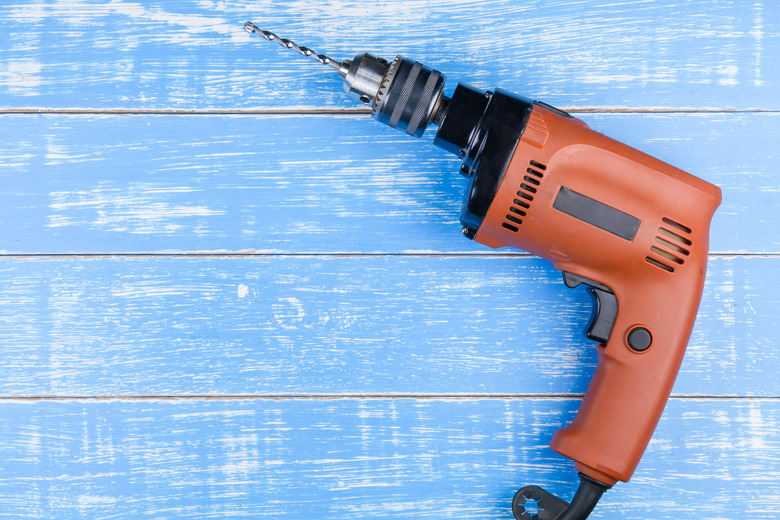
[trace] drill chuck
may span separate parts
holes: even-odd
[[[338,75],[344,78],[344,91],[352,98],[371,106],[373,117],[382,123],[419,138],[429,124],[438,122],[446,104],[446,99],[442,93],[446,78],[442,73],[425,65],[399,55],[389,65],[385,59],[376,57],[368,53],[363,53],[356,56],[354,60],[343,63]]]
[[[367,53],[362,53],[355,56],[353,60],[344,60],[338,74],[344,79],[343,86],[345,93],[354,100],[370,105],[375,100],[389,67],[389,63],[383,58]]]

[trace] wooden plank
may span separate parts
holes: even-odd
[[[0,249],[7,253],[42,253],[243,251],[277,253],[313,253],[485,252],[485,248],[460,237],[458,219],[466,180],[457,174],[458,159],[433,146],[430,134],[420,142],[362,116],[349,117],[105,116],[5,116],[0,116],[0,175],[6,188],[0,196]],[[711,250],[717,252],[780,253],[780,227],[774,225],[780,194],[777,171],[780,114],[590,114],[583,117],[594,127],[723,187],[725,200],[713,223]]]
[[[0,396],[382,394],[577,394],[585,391],[596,364],[596,344],[582,337],[593,306],[585,290],[566,290],[559,273],[542,260],[529,257],[290,256],[270,257],[0,258],[0,368]],[[773,345],[780,322],[780,257],[716,257],[711,259],[704,300],[675,393],[681,395],[777,397],[780,393],[780,353]]]
[[[329,70],[266,42],[254,41],[241,28],[246,19],[342,60],[367,50],[390,58],[400,52],[448,73],[451,88],[460,80],[485,88],[498,87],[527,94],[564,107],[635,107],[779,109],[780,6],[775,2],[688,3],[636,0],[605,3],[592,0],[573,2],[566,0],[531,4],[512,1],[416,0],[354,4],[336,1],[243,4],[161,0],[94,2],[79,0],[37,0],[9,5],[4,12],[0,48],[0,96],[2,108],[179,109],[305,109],[354,107],[341,92],[340,80]]]
[[[547,444],[554,431],[572,418],[580,402],[570,399],[478,399],[432,400],[407,399],[269,400],[256,399],[228,401],[180,400],[27,402],[3,401],[0,405],[0,426],[0,516],[17,519],[46,518],[133,518],[180,519],[269,517],[281,519],[424,518],[500,519],[512,517],[508,506],[517,487],[537,483],[566,498],[571,498],[576,477],[571,463],[550,451]],[[672,401],[632,482],[619,485],[606,494],[593,517],[605,519],[641,518],[701,520],[731,518],[774,519],[780,494],[780,447],[775,427],[780,421],[780,404],[775,400],[682,400]]]

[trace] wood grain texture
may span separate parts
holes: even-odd
[[[243,33],[246,19],[338,58],[366,50],[389,58],[400,52],[447,73],[449,93],[460,80],[484,89],[502,88],[573,110],[594,128],[723,187],[724,201],[713,222],[709,271],[701,312],[673,396],[633,481],[610,490],[593,515],[593,519],[775,519],[780,499],[779,273],[780,3],[753,2],[434,0],[377,1],[36,0],[6,2],[0,14],[0,382],[0,518],[71,518],[508,519],[510,498],[519,486],[534,482],[568,499],[574,491],[573,465],[546,447],[554,431],[573,418],[596,362],[594,345],[581,337],[592,305],[584,290],[566,290],[550,265],[522,254],[488,251],[456,233],[464,180],[455,174],[458,161],[430,145],[431,134],[419,142],[377,124],[342,94],[340,80],[326,67]]]
[[[363,116],[232,117],[228,116],[6,116],[0,116],[0,179],[11,188],[0,195],[0,249],[8,253],[178,252],[210,251],[284,253],[321,253],[486,252],[486,248],[460,238],[458,220],[466,180],[457,174],[458,160],[431,144],[430,134],[420,142]],[[584,117],[593,127],[722,187],[725,201],[712,223],[712,252],[780,253],[780,229],[771,210],[780,207],[780,184],[776,166],[780,161],[780,114],[590,114]]]
[[[283,519],[412,518],[509,519],[509,505],[516,488],[530,482],[545,482],[552,492],[571,497],[573,485],[558,478],[572,471],[570,462],[550,451],[546,443],[555,430],[573,417],[580,402],[575,399],[404,399],[270,400],[254,399],[226,401],[176,400],[32,402],[0,402],[0,415],[15,419],[0,422],[0,517],[26,518],[279,518]],[[596,517],[708,520],[731,518],[774,519],[780,491],[780,444],[774,427],[780,420],[780,404],[775,400],[672,400],[633,481],[606,493]]]
[[[0,65],[0,107],[54,107],[157,109],[206,109],[353,108],[341,93],[339,81],[331,72],[300,56],[286,55],[278,46],[250,39],[241,26],[248,19],[333,57],[350,58],[364,50],[388,57],[401,53],[429,64],[450,75],[452,89],[458,80],[484,88],[496,86],[538,97],[564,107],[634,107],[780,109],[777,92],[780,87],[780,6],[773,1],[731,2],[618,1],[606,4],[592,1],[529,2],[472,0],[381,1],[361,4],[336,0],[286,2],[270,0],[246,2],[186,1],[126,1],[39,0],[5,5],[0,43],[4,58]]]

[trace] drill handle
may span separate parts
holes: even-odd
[[[684,284],[671,273],[665,283],[638,283],[636,279],[612,284],[617,302],[617,315],[607,342],[598,346],[598,364],[577,416],[571,424],[556,432],[551,443],[552,449],[574,460],[579,471],[608,485],[614,485],[617,480],[628,481],[639,462],[656,427],[676,379],[693,326],[702,292],[706,258],[706,254],[699,261],[699,269],[689,269],[690,279]],[[674,274],[684,275],[682,271]]]

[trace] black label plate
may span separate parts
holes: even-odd
[[[562,185],[553,205],[555,209],[596,227],[629,241],[633,241],[640,224],[640,220],[633,216],[566,187]]]

